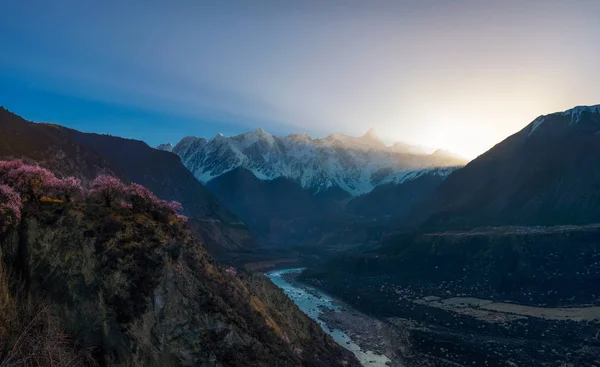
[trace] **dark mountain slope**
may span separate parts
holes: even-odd
[[[209,249],[218,255],[225,250],[236,250],[253,248],[259,245],[249,232],[246,226],[233,214],[224,207],[215,196],[200,183],[183,165],[177,155],[167,152],[154,149],[143,142],[139,141],[104,135],[85,133],[69,129],[65,129],[74,141],[93,149],[101,154],[122,171],[133,181],[147,187],[154,192],[161,198],[167,200],[176,200],[181,202],[190,218],[190,225],[205,242],[210,244]]]
[[[304,189],[295,181],[287,178],[279,178],[269,181],[260,180],[251,172],[243,168],[237,168],[210,181],[207,186],[221,201],[228,208],[237,214],[250,228],[254,233],[267,243],[275,245],[280,245],[292,242],[306,240],[306,238],[298,238],[308,233],[302,233],[317,223],[342,210],[344,201],[350,195],[340,190],[325,192],[315,195]]]
[[[570,224],[600,222],[600,132],[600,106],[590,107],[578,107],[564,112],[541,116],[522,130],[508,138],[448,177],[433,194],[419,202],[411,212],[411,216],[431,226],[454,227],[470,227],[482,225],[525,224]]]
[[[430,175],[424,175],[415,179],[400,184],[390,183],[379,186],[369,193],[353,198],[348,204],[346,208],[346,212],[353,215],[374,218],[391,217],[389,218],[399,217],[405,215],[407,211],[418,199],[430,195],[443,182],[446,177],[438,175],[432,174]]]
[[[59,126],[50,124],[33,123],[25,120],[19,116],[3,108],[0,108],[0,158],[18,158],[29,159],[40,163],[59,174],[76,176],[85,181],[92,180],[100,171],[118,176],[122,179],[126,178],[120,170],[99,153],[94,150],[71,139],[68,133]]]
[[[552,317],[559,307],[570,307],[569,311],[595,312],[586,306],[600,304],[597,286],[600,276],[600,159],[600,106],[583,107],[539,117],[522,130],[503,141],[461,169],[454,172],[433,191],[414,204],[405,219],[418,226],[403,233],[391,233],[378,243],[354,249],[306,272],[304,279],[346,300],[364,311],[393,319],[401,329],[410,331],[412,344],[423,354],[434,358],[434,365],[472,365],[503,365],[592,366],[598,359],[600,349],[595,342],[597,315],[593,321],[569,316]],[[509,304],[493,310],[484,307],[487,302]],[[526,314],[521,312],[531,306],[540,307],[535,313]],[[516,314],[522,318],[510,320]]]
[[[167,200],[178,200],[183,204],[187,214],[190,218],[190,226],[205,242],[211,251],[218,256],[224,256],[230,252],[255,248],[257,243],[244,224],[220,204],[218,200],[184,167],[176,155],[151,148],[142,142],[103,135],[83,133],[56,125],[29,122],[5,109],[0,109],[0,158],[21,158],[38,162],[61,175],[72,175],[80,178],[85,182],[91,180],[99,173],[109,173],[117,176],[126,182],[136,182],[145,186],[152,190],[161,198]]]

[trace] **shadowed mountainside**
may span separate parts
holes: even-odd
[[[314,232],[316,226],[322,225],[324,221],[329,221],[333,224],[331,217],[341,214],[345,203],[349,199],[349,195],[341,190],[324,192],[315,195],[305,190],[293,180],[286,178],[279,178],[268,181],[259,180],[253,173],[243,168],[237,168],[210,181],[207,186],[221,201],[228,208],[237,214],[265,244],[278,245],[300,244],[314,242],[319,240],[320,233]]]
[[[581,106],[562,112],[540,116],[520,131],[511,136],[448,177],[433,194],[418,200],[407,219],[423,223],[428,227],[453,228],[464,228],[493,225],[535,225],[580,224],[600,222],[600,172],[596,169],[600,164],[600,106]]]
[[[220,257],[227,257],[229,252],[251,250],[259,245],[244,224],[234,215],[222,206],[216,198],[185,168],[176,155],[151,148],[143,142],[104,135],[83,133],[56,125],[32,123],[4,109],[0,109],[0,158],[21,158],[35,161],[62,175],[72,175],[80,178],[86,183],[100,173],[114,174],[126,182],[134,182],[144,185],[156,193],[161,199],[182,201],[190,221],[190,227],[204,240],[211,252]]]

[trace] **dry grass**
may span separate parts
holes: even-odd
[[[9,287],[8,280],[2,269],[2,260],[0,256],[0,367],[68,367],[95,366],[89,350],[79,350],[75,348],[66,334],[60,328],[57,320],[47,306],[26,297],[24,290],[11,291]]]

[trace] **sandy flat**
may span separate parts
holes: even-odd
[[[471,315],[475,317],[480,318],[474,315],[482,316],[487,319],[492,315],[475,311],[490,311],[496,313],[533,317],[552,320],[587,321],[600,320],[600,306],[574,307],[557,307],[559,308],[526,306],[512,303],[499,302],[471,297],[454,297],[446,299],[439,299],[430,296],[414,301],[417,303]]]

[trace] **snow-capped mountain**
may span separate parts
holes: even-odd
[[[566,111],[540,116],[536,119],[524,129],[528,131],[528,136],[547,132],[558,133],[560,129],[566,131],[571,127],[576,127],[582,131],[589,130],[588,132],[596,133],[600,132],[600,105],[595,105],[591,106],[578,106]]]
[[[388,148],[371,129],[361,137],[353,137],[342,134],[333,134],[321,139],[313,139],[306,134],[294,134],[287,136],[274,136],[259,128],[255,131],[231,137],[226,137],[220,134],[209,140],[193,137],[185,137],[174,147],[169,144],[162,144],[157,148],[171,151],[179,155],[186,166],[201,182],[206,183],[219,176],[239,167],[247,169],[261,180],[270,180],[281,177],[289,178],[297,182],[305,189],[315,193],[338,187],[354,196],[370,192],[376,186],[387,183],[399,183],[404,180],[414,178],[437,167],[462,166],[467,161],[441,151],[429,155],[415,147],[400,142]],[[449,174],[450,170],[440,170],[438,174],[443,175]]]
[[[165,151],[172,152],[173,148],[174,148],[172,144],[172,143],[168,142],[170,143],[162,144],[158,145],[156,149]]]

